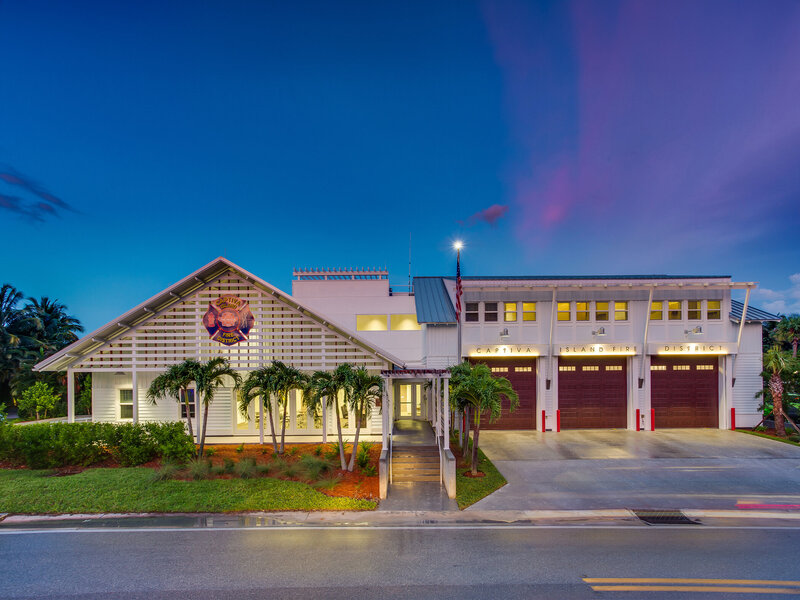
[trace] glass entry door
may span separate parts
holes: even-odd
[[[235,427],[234,434],[254,434],[259,432],[259,427],[260,413],[259,409],[260,399],[254,399],[250,404],[248,408],[247,414],[243,414],[239,409],[239,393],[234,396]],[[269,427],[268,422],[265,425],[265,434],[269,435]],[[268,417],[265,412],[265,419]]]
[[[422,384],[418,383],[410,384],[398,384],[396,396],[397,400],[396,413],[398,419],[423,419],[427,416],[425,414]]]

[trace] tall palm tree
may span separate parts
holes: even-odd
[[[309,409],[322,414],[323,439],[327,439],[327,415],[328,401],[338,394],[338,390],[332,373],[327,371],[316,371],[310,377],[304,393],[304,399]],[[323,411],[323,399],[327,399],[324,405],[325,409]]]
[[[370,416],[373,408],[382,395],[383,389],[383,381],[380,376],[370,374],[365,367],[360,367],[352,372],[350,405],[352,409],[351,413],[356,420],[356,433],[347,470],[353,472],[362,421]]]
[[[494,422],[501,416],[502,408],[502,398],[507,398],[509,402],[511,411],[515,410],[519,403],[518,396],[508,379],[501,377],[493,377],[489,367],[482,364],[470,365],[469,371],[456,386],[455,392],[457,396],[463,396],[470,404],[474,413],[474,424],[471,473],[477,476],[479,438],[482,415],[488,411],[489,423]]]
[[[30,297],[25,309],[28,314],[37,324],[38,338],[44,347],[47,354],[57,351],[79,339],[77,334],[85,330],[78,319],[68,314],[66,306],[57,300],[52,300],[46,296],[38,299]]]
[[[343,363],[336,367],[332,374],[335,383],[334,408],[336,415],[337,433],[340,457],[341,469],[345,471],[347,467],[342,430],[341,415],[342,409],[349,404],[352,391],[352,385],[354,373],[353,367],[348,363]],[[343,397],[343,401],[341,404],[339,399],[340,391]]]
[[[146,393],[146,398],[154,405],[157,400],[168,396],[173,398],[180,403],[182,398],[184,403],[189,435],[194,440],[192,421],[189,400],[189,388],[196,380],[196,376],[200,367],[200,363],[192,359],[188,359],[180,363],[172,366],[153,380]]]
[[[326,409],[332,407],[335,411],[340,460],[341,470],[347,470],[347,462],[344,451],[341,420],[340,392],[344,397],[344,405],[348,402],[354,370],[349,363],[343,363],[333,371],[317,371],[310,377],[307,387],[306,401],[316,410],[320,408],[322,398],[327,398]],[[327,415],[323,415],[323,427],[327,427]]]
[[[241,385],[241,376],[232,369],[227,359],[223,357],[217,357],[199,365],[195,374],[197,393],[200,397],[197,401],[202,401],[203,411],[203,418],[199,449],[199,456],[203,457],[209,408],[214,399],[217,389],[225,385],[228,379],[233,379],[234,390]]]
[[[449,396],[451,408],[460,412],[464,415],[464,421],[467,425],[462,444],[462,456],[465,460],[469,451],[470,413],[470,409],[472,402],[468,387],[459,388],[459,385],[471,374],[471,365],[467,362],[463,362],[450,368],[451,376],[449,380],[450,392]]]
[[[784,316],[780,322],[778,322],[772,332],[772,336],[773,340],[783,343],[790,343],[792,347],[792,357],[797,358],[798,345],[800,342],[800,315],[796,314],[788,316]]]
[[[771,373],[769,384],[769,388],[772,396],[773,404],[773,416],[777,435],[781,437],[785,437],[785,422],[783,410],[783,398],[784,386],[782,378],[782,374],[789,369],[792,361],[786,352],[782,351],[779,345],[775,345],[764,354],[764,369]]]
[[[272,396],[276,394],[275,378],[273,376],[274,370],[271,365],[249,372],[240,389],[240,394],[239,409],[242,414],[248,415],[249,406],[256,398],[260,398],[261,405],[268,416],[274,453],[278,454],[278,447],[273,412]]]
[[[36,359],[38,343],[35,336],[37,323],[31,319],[29,313],[19,306],[25,295],[9,284],[3,284],[0,290],[0,403],[8,404],[11,399],[11,381],[26,359]]]
[[[281,438],[279,454],[283,454],[285,447],[285,433],[288,416],[288,401],[291,390],[295,389],[304,390],[308,383],[308,376],[301,372],[297,369],[280,361],[274,361],[272,366],[275,383],[276,398],[282,419],[281,430]]]

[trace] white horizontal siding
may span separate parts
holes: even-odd
[[[756,398],[755,394],[761,391],[763,383],[760,374],[762,370],[762,355],[757,353],[741,354],[736,358],[736,382],[733,388],[733,406],[736,410],[736,426],[755,426],[761,419],[759,408],[762,402],[762,398]]]
[[[215,392],[213,401],[209,406],[207,425],[207,435],[231,435],[233,432],[233,409],[232,404],[233,392],[233,388],[220,388]]]
[[[118,407],[119,397],[119,390],[124,388],[131,389],[132,384],[130,378],[123,375],[117,375],[109,373],[95,373],[92,378],[92,420],[96,422],[113,421],[118,421],[119,411]]]

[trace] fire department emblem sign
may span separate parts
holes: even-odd
[[[248,339],[248,333],[253,326],[255,320],[247,301],[231,295],[226,295],[210,303],[202,321],[212,340],[228,346],[234,345]]]

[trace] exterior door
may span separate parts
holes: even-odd
[[[627,428],[627,360],[623,358],[567,358],[561,357],[559,361],[558,384],[558,406],[561,416],[561,428],[566,429],[592,429]]]
[[[499,358],[476,361],[487,365],[495,376],[508,378],[519,399],[519,404],[517,409],[511,413],[509,403],[505,398],[501,400],[502,408],[501,417],[493,423],[488,423],[488,419],[483,418],[481,422],[481,429],[500,429],[504,430],[517,429],[536,429],[536,360],[528,358]]]
[[[425,418],[425,414],[422,383],[411,383],[409,384],[398,384],[396,392],[397,404],[395,414],[398,419],[421,419]]]
[[[260,416],[259,407],[259,401],[255,400],[251,402],[246,413],[242,413],[239,408],[239,393],[234,394],[233,410],[235,414],[234,419],[234,435],[240,435],[259,434],[259,428]],[[269,435],[268,419],[265,423],[265,435]],[[265,420],[267,417],[266,412],[264,414]]]
[[[657,428],[718,427],[719,421],[718,359],[714,356],[700,357],[684,357],[672,356],[668,357],[652,356],[651,361],[651,408],[655,410],[655,424]]]

